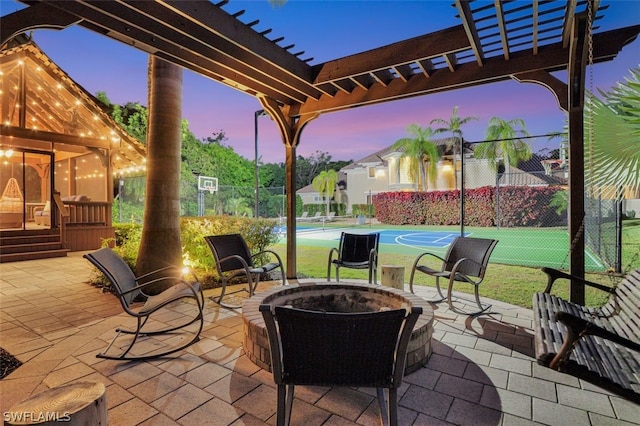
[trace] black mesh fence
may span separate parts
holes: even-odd
[[[585,217],[584,221],[585,255],[594,257],[601,262],[606,269],[610,269],[621,273],[621,243],[620,239],[621,233],[621,223],[622,219],[620,202],[615,199],[605,199],[601,196],[592,197],[588,196],[585,199]]]
[[[496,181],[494,185],[493,218],[488,223],[495,227],[495,235],[516,235],[512,249],[522,253],[514,256],[522,265],[549,266],[565,269],[569,268],[569,252],[575,242],[570,240],[568,225],[569,186],[569,163],[565,142],[553,142],[548,137],[524,138],[532,153],[531,159],[519,161],[517,167],[506,164],[500,155],[496,160]],[[580,229],[585,241],[585,270],[590,271],[621,270],[621,235],[620,230],[622,219],[619,202],[615,196],[598,195],[594,196],[585,195],[585,216],[580,221]],[[470,191],[466,191],[466,203],[473,202],[469,197]],[[473,177],[466,173],[467,186]],[[587,194],[598,193],[591,188],[587,188]],[[491,142],[473,144],[473,148]],[[533,255],[545,251],[546,255]]]

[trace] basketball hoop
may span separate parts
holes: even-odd
[[[212,177],[202,176],[198,176],[198,190],[202,192],[208,191],[211,195],[218,190],[218,178]]]

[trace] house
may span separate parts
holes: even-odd
[[[417,186],[408,168],[408,159],[403,157],[403,153],[389,146],[352,163],[340,170],[346,177],[346,193],[348,201],[347,212],[351,212],[353,204],[370,204],[373,196],[379,193],[393,191],[415,191]],[[433,141],[441,150],[441,157],[438,163],[437,181],[428,183],[428,191],[445,190],[450,190],[460,187],[457,183],[461,178],[461,168],[460,155],[456,153],[449,147],[451,139],[440,139]],[[491,168],[487,160],[474,158],[472,147],[464,145],[465,188],[470,189],[490,185],[495,185],[496,181],[495,171]]]
[[[41,252],[31,256],[46,257],[66,255],[66,251],[87,250],[100,247],[103,239],[114,235],[111,219],[111,210],[114,194],[114,176],[144,172],[146,151],[144,145],[129,136],[110,116],[103,108],[103,104],[76,83],[61,69],[31,40],[24,36],[19,36],[0,48],[0,74],[2,91],[0,101],[0,215],[0,261],[22,260],[30,257],[21,253],[26,246],[41,247]]]

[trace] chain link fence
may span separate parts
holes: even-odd
[[[495,189],[495,218],[493,219],[496,229],[505,229],[522,230],[523,235],[534,228],[538,234],[531,239],[531,244],[549,244],[549,249],[555,251],[561,262],[553,266],[565,269],[569,267],[569,253],[576,241],[570,241],[568,226],[569,178],[569,164],[566,141],[555,144],[544,138],[525,139],[534,154],[529,160],[519,162],[517,167],[501,164],[497,169]],[[606,196],[587,186],[585,197],[585,215],[580,224],[581,234],[585,241],[586,270],[590,271],[621,270],[621,250],[622,202],[613,195]],[[544,234],[559,233],[565,234],[564,238],[543,238]],[[521,257],[527,258],[524,252]]]
[[[198,189],[182,187],[181,204],[181,216],[198,216],[199,211],[203,211],[205,216],[212,215],[223,215],[255,217],[256,213],[256,192],[254,187],[246,187],[223,185],[219,185],[218,190],[213,193],[196,191]],[[143,218],[146,176],[137,176],[135,177],[123,177],[116,181],[116,187],[113,206],[113,223],[142,223]],[[258,195],[257,216],[264,218],[279,218],[286,215],[286,204],[285,187],[275,187],[259,188]]]
[[[540,261],[535,266],[569,267],[569,251],[573,243],[569,241],[568,222],[568,162],[565,143],[552,142],[546,137],[526,139],[534,155],[528,160],[522,161],[515,167],[500,163],[484,184],[493,189],[482,199],[472,190],[472,173],[465,172],[466,191],[465,204],[466,217],[464,226],[479,226],[484,228],[485,233],[493,233],[497,239],[501,230],[509,230],[518,236],[523,251],[518,257],[524,260],[522,264],[527,264],[528,253],[526,247],[544,247],[554,255]],[[258,188],[257,201],[255,187],[220,185],[218,191],[199,193],[194,185],[183,183],[181,204],[182,216],[197,216],[200,211],[206,215],[223,215],[271,218],[281,218],[286,216],[286,196],[284,187]],[[586,270],[621,270],[621,225],[622,215],[620,202],[614,197],[594,196],[585,195],[585,214],[581,227],[585,241]],[[145,176],[121,178],[116,184],[113,208],[113,223],[142,223],[145,193]],[[446,223],[425,223],[425,225],[448,225],[459,224],[459,195],[455,195],[451,205],[441,206],[434,218],[438,220],[449,215]],[[597,194],[590,188],[586,189],[587,194]],[[473,148],[486,142],[470,144]]]

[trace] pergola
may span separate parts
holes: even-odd
[[[560,108],[569,113],[570,169],[570,209],[571,273],[584,276],[584,238],[580,230],[584,214],[583,116],[585,81],[589,37],[593,43],[592,59],[594,63],[610,60],[640,33],[640,25],[596,33],[594,23],[603,18],[606,7],[600,7],[599,0],[557,2],[537,0],[529,2],[482,1],[472,2],[454,0],[460,25],[312,66],[301,57],[304,52],[291,52],[293,45],[280,46],[281,39],[268,39],[269,30],[258,31],[253,28],[259,21],[244,23],[239,19],[243,11],[229,13],[224,10],[227,0],[214,3],[204,0],[178,1],[50,1],[22,0],[28,8],[3,17],[1,23],[1,43],[27,30],[39,28],[62,28],[78,25],[112,38],[256,97],[278,126],[286,152],[287,222],[287,277],[296,277],[295,167],[296,151],[304,125],[324,113],[511,79],[540,84],[555,94]],[[572,285],[571,300],[584,303],[584,288]],[[563,70],[568,72],[568,85],[550,73]]]

